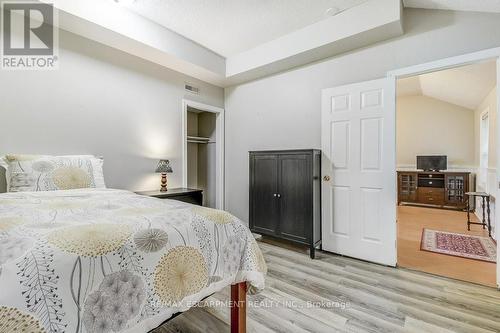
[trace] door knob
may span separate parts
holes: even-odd
[[[324,181],[330,181],[331,178],[329,177],[331,176],[325,175],[323,178]]]

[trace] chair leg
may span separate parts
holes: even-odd
[[[470,230],[470,197],[467,201],[467,226],[469,232]]]
[[[487,204],[487,215],[488,229],[489,237],[491,237],[491,226],[490,211],[490,197],[488,197],[486,198]]]
[[[231,333],[246,333],[246,297],[247,289],[246,282],[242,282],[231,286]]]

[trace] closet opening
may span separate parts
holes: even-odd
[[[198,189],[203,190],[203,206],[212,208],[223,209],[223,181],[224,177],[223,172],[223,134],[224,128],[223,115],[223,109],[195,102],[183,100],[183,132],[184,150],[183,163],[184,167],[183,180],[183,187]]]

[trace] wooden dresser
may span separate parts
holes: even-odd
[[[435,172],[413,171],[397,171],[398,183],[398,204],[430,205],[445,208],[454,208],[460,210],[466,209],[467,199],[465,193],[470,191],[471,175],[469,172]]]

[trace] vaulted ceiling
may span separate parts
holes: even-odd
[[[406,78],[398,80],[397,91],[399,97],[408,96],[427,96],[467,108],[473,110],[477,108],[484,99],[496,85],[496,61],[486,62],[459,67]]]

